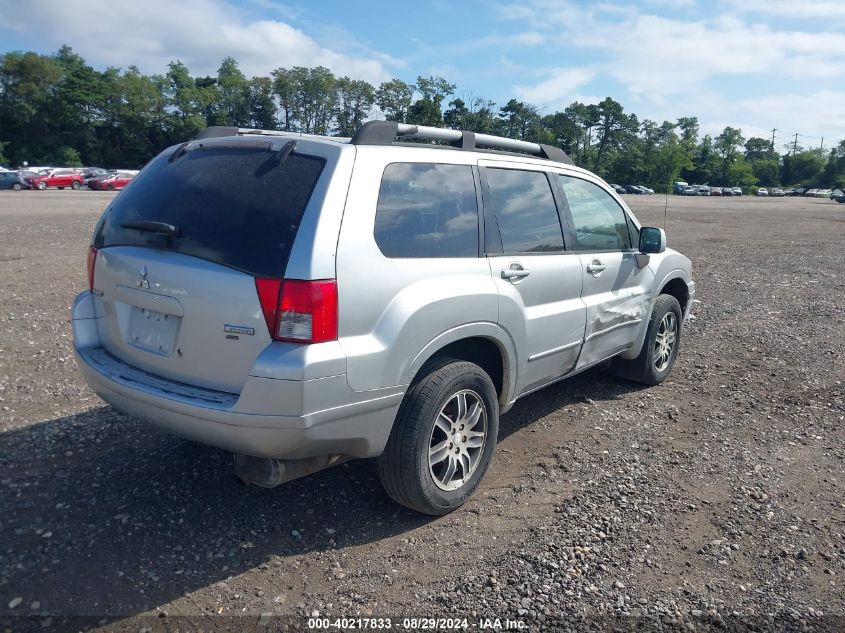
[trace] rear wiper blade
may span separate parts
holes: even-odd
[[[180,233],[179,227],[168,223],[155,221],[130,221],[122,224],[121,227],[129,229],[134,229],[174,237],[178,237]]]

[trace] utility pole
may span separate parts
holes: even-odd
[[[799,133],[796,132],[794,136],[793,150],[793,154],[797,153],[797,138],[798,140]]]
[[[779,130],[774,128],[770,131],[772,132],[771,149],[771,153],[774,154],[775,132]]]
[[[820,152],[823,152],[823,147],[824,137],[821,137]]]

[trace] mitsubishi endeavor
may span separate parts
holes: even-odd
[[[643,227],[612,188],[554,147],[481,134],[373,120],[345,139],[236,128],[207,128],[193,140],[163,151],[112,201],[97,224],[88,254],[89,289],[77,297],[71,312],[77,364],[91,388],[111,406],[178,435],[235,452],[236,472],[244,480],[269,487],[352,458],[377,458],[380,479],[393,500],[433,516],[456,509],[474,492],[491,463],[501,417],[519,398],[608,360],[619,375],[654,386],[671,373],[695,292],[689,259],[667,247],[663,229]]]

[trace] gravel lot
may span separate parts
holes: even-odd
[[[710,628],[845,629],[845,374],[842,356],[845,345],[845,206],[821,199],[668,198],[668,242],[692,258],[700,301],[688,326],[673,377],[660,387],[646,389],[593,371],[523,399],[502,421],[499,450],[485,482],[467,506],[444,518],[423,517],[392,504],[380,489],[372,462],[352,462],[272,490],[242,487],[230,474],[230,457],[223,452],[160,434],[104,405],[83,383],[73,361],[69,317],[72,299],[85,285],[85,250],[94,222],[113,194],[85,191],[1,192],[0,199],[0,630],[104,628],[110,630],[305,628],[305,621],[271,616],[368,616],[400,618],[425,615],[466,617],[474,630],[482,617],[509,617],[537,629],[606,627],[705,630]],[[643,223],[662,226],[664,196],[627,196]]]

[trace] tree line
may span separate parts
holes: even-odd
[[[267,76],[246,77],[233,57],[224,58],[215,76],[194,76],[181,61],[171,61],[165,74],[145,75],[135,66],[98,71],[66,45],[56,53],[10,52],[0,55],[0,165],[45,164],[139,167],[163,148],[194,137],[199,130],[209,125],[231,125],[350,137],[363,122],[379,113],[389,120],[500,135],[559,146],[578,164],[620,184],[648,184],[659,190],[676,180],[721,186],[786,185],[845,186],[845,139],[828,151],[789,146],[790,151],[782,156],[769,139],[743,137],[741,130],[727,126],[718,136],[700,135],[698,118],[691,116],[660,123],[626,112],[620,103],[609,97],[596,104],[572,103],[561,111],[546,113],[534,105],[513,98],[501,105],[467,91],[458,92],[456,85],[439,76],[418,77],[413,84],[394,78],[377,86],[360,79],[336,75],[324,67],[277,68]]]

